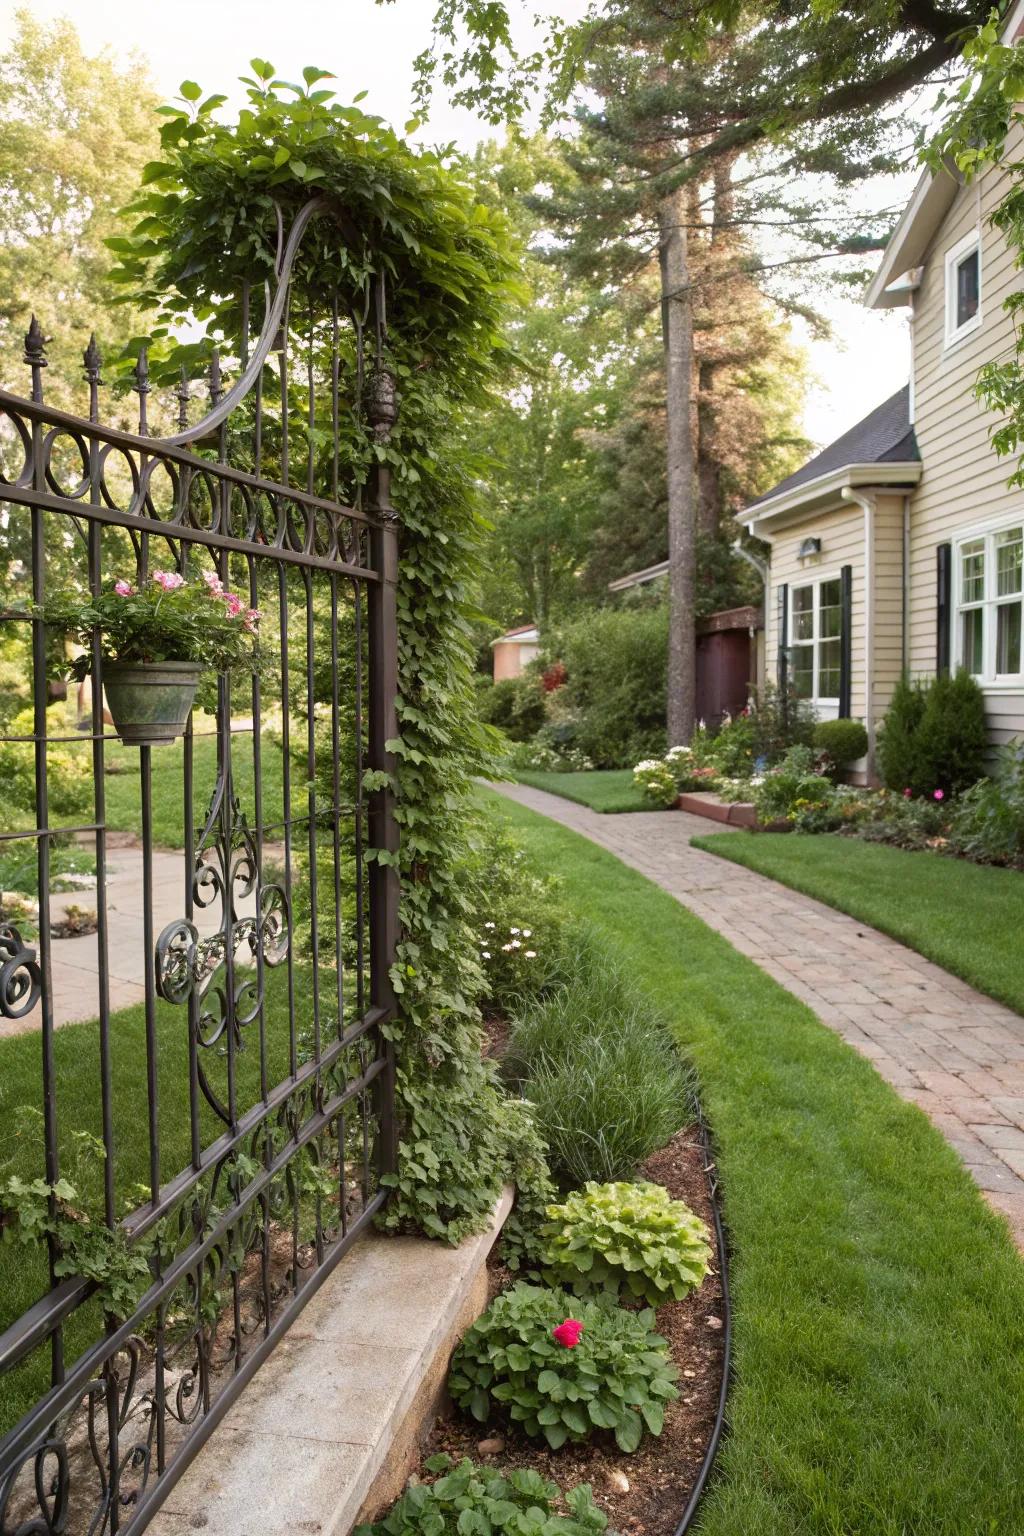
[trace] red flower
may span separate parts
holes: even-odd
[[[563,1322],[552,1329],[553,1336],[557,1342],[567,1349],[571,1349],[576,1347],[584,1330],[584,1325],[579,1321],[568,1317]]]

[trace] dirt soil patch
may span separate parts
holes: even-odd
[[[424,1455],[445,1451],[457,1460],[465,1456],[501,1472],[518,1467],[533,1468],[567,1491],[582,1481],[592,1484],[596,1503],[607,1513],[611,1527],[630,1536],[672,1536],[701,1469],[715,1419],[723,1369],[723,1335],[722,1292],[713,1235],[713,1264],[701,1287],[681,1302],[669,1302],[657,1310],[657,1330],[666,1338],[678,1369],[680,1398],[668,1406],[662,1436],[646,1438],[632,1456],[618,1452],[611,1435],[599,1434],[583,1445],[568,1444],[555,1453],[497,1418],[483,1426],[467,1419],[450,1407],[438,1420]],[[684,1201],[715,1231],[700,1134],[695,1125],[676,1134],[667,1146],[652,1155],[640,1170],[641,1176],[664,1185],[673,1197]],[[492,1295],[512,1278],[496,1262],[492,1266]],[[484,1455],[477,1447],[487,1440],[503,1441],[503,1449]]]

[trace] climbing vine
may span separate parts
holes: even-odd
[[[300,315],[339,285],[357,308],[372,264],[383,261],[388,277],[388,357],[400,394],[399,420],[389,444],[370,446],[356,422],[342,423],[348,493],[354,494],[375,453],[393,466],[393,498],[400,515],[398,816],[401,830],[402,938],[393,977],[400,1007],[391,1031],[396,1043],[401,1154],[384,1225],[416,1229],[453,1242],[484,1223],[503,1182],[514,1175],[539,1200],[547,1196],[543,1151],[525,1108],[506,1099],[481,1055],[478,1002],[484,985],[464,874],[474,852],[473,778],[488,764],[488,734],[476,721],[471,689],[473,581],[484,526],[475,485],[480,473],[463,446],[466,414],[486,402],[508,368],[502,321],[517,288],[517,251],[502,216],[478,203],[459,169],[432,152],[414,152],[377,118],[335,102],[321,70],[306,69],[302,85],[281,82],[268,62],[253,59],[246,107],[233,125],[217,121],[223,98],[186,81],[179,105],[164,108],[161,159],[146,168],[132,231],[114,242],[125,297],[156,309],[149,361],[157,379],[168,381],[215,342],[228,350],[239,335],[241,282],[263,271],[272,279],[279,213],[285,226],[315,192],[331,198],[343,217],[316,220],[306,233],[293,285],[293,312]],[[187,313],[206,319],[205,341],[181,343],[174,327]]]

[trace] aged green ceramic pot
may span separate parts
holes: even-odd
[[[103,687],[110,714],[119,737],[127,745],[156,745],[173,743],[184,731],[204,665],[197,662],[165,660],[160,662],[138,663],[106,662],[103,668]]]

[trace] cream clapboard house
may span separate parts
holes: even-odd
[[[912,380],[839,439],[739,515],[741,523],[771,546],[767,618],[767,668],[812,701],[820,716],[850,715],[866,722],[873,752],[875,733],[903,667],[920,678],[962,664],[983,686],[993,742],[1024,736],[1024,491],[1006,488],[1013,462],[998,459],[989,442],[994,419],[974,397],[973,388],[981,364],[1011,355],[1015,335],[1002,301],[1024,284],[1005,239],[989,220],[1008,188],[1008,173],[994,167],[966,186],[948,172],[922,176],[865,298],[870,308],[906,307],[912,335]]]

